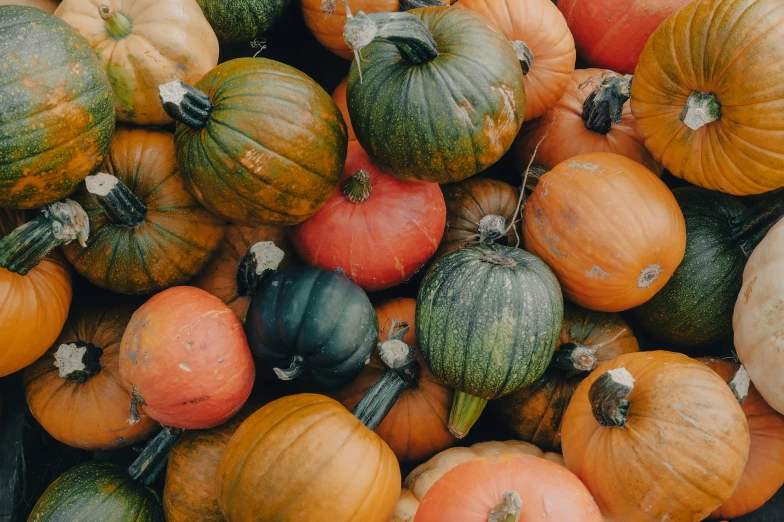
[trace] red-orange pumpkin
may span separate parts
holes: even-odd
[[[348,110],[346,98],[347,96],[347,89],[348,77],[345,77],[338,85],[332,93],[332,98],[333,100],[340,110],[347,127],[347,134],[349,141],[356,141],[356,136],[352,127]]]

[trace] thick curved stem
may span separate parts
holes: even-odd
[[[614,426],[619,427],[623,426],[626,422],[627,411],[630,405],[628,396],[634,388],[635,378],[624,368],[617,368],[606,372],[599,376],[590,387],[588,395],[594,417],[601,425],[610,427]]]
[[[60,377],[69,381],[76,382],[82,384],[86,382],[89,378],[98,373],[103,369],[100,359],[103,353],[103,349],[90,343],[82,341],[78,341],[73,343],[65,343],[60,345],[54,354],[54,366],[58,368]]]
[[[481,218],[478,228],[479,236],[479,244],[484,245],[493,243],[500,237],[505,236],[507,227],[506,219],[503,217],[498,215],[490,214]]]
[[[532,65],[534,55],[532,51],[523,41],[516,40],[510,42],[515,52],[522,69],[524,75],[528,74]]]
[[[36,266],[53,250],[59,246],[78,240],[81,245],[85,247],[89,232],[89,220],[87,214],[79,204],[71,200],[66,200],[62,202],[55,202],[43,208],[37,217],[19,227],[6,236],[0,239],[0,266],[21,275],[25,275]]]
[[[740,404],[744,402],[748,394],[750,383],[750,378],[745,368],[742,364],[736,373],[728,383],[729,386],[733,394]]]
[[[175,80],[159,87],[159,95],[165,112],[173,119],[195,130],[203,129],[209,121],[213,106],[207,94],[179,80]]]
[[[744,253],[749,256],[766,235],[769,230],[784,216],[784,189],[768,195],[760,202],[750,208],[736,218],[732,223],[734,240],[739,243]]]
[[[344,38],[347,44],[352,50],[360,51],[376,39],[387,41],[395,46],[403,59],[416,64],[422,64],[432,60],[438,56],[436,45],[430,32],[423,22],[412,15],[404,12],[377,12],[369,15],[359,12],[356,16],[350,17],[344,27]]]
[[[518,522],[523,503],[518,491],[511,490],[509,491],[505,491],[502,495],[502,501],[494,507],[489,516],[488,522]]]
[[[183,433],[183,429],[164,426],[162,430],[150,441],[139,456],[129,467],[128,472],[132,479],[144,485],[150,485],[154,482],[166,465],[170,449]]]
[[[693,130],[697,130],[706,125],[715,121],[719,120],[722,116],[721,106],[715,94],[711,93],[705,93],[698,91],[693,91],[689,97],[685,106],[680,115],[680,120],[688,127]]]
[[[575,343],[565,343],[556,351],[551,362],[551,366],[558,369],[565,370],[583,372],[592,371],[596,365],[597,360],[595,354],[596,348]]]
[[[439,0],[401,0],[399,10],[402,11],[408,11],[412,9],[430,7],[445,7],[450,5]]]
[[[298,377],[304,370],[304,358],[298,355],[293,356],[289,367],[285,369],[278,368],[274,368],[274,371],[279,380],[289,381]]]
[[[488,402],[486,399],[470,395],[464,392],[456,390],[454,396],[448,424],[449,431],[457,438],[463,438],[468,434],[471,428],[479,418],[481,414]]]
[[[85,178],[85,185],[87,190],[97,201],[113,224],[133,228],[144,222],[147,214],[147,205],[133,193],[129,188],[113,175],[105,173],[99,173]]]
[[[238,266],[236,279],[237,283],[237,294],[242,297],[252,297],[261,281],[266,277],[276,271],[286,254],[271,241],[265,241],[254,244],[243,256]]]
[[[621,123],[623,114],[623,106],[629,100],[632,76],[629,75],[622,77],[614,73],[607,73],[583,103],[582,117],[585,128],[589,131],[603,135],[608,134],[612,128],[612,125]]]
[[[99,7],[99,13],[101,17],[105,22],[107,32],[113,40],[121,40],[129,35],[132,29],[132,23],[131,19],[122,13],[115,11],[109,4],[104,4]]]
[[[369,173],[364,170],[358,170],[344,182],[342,189],[342,193],[349,202],[356,203],[360,203],[366,201],[372,192],[372,186]]]

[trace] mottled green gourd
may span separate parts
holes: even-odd
[[[673,191],[685,218],[687,234],[687,244],[684,259],[666,285],[648,302],[634,310],[634,314],[645,329],[656,337],[673,344],[692,346],[715,342],[731,334],[733,310],[742,285],[742,276],[748,257],[767,232],[784,214],[784,193],[772,194],[748,210],[736,197],[695,187],[681,187]]]
[[[221,44],[244,42],[253,40],[255,37],[268,31],[280,18],[289,4],[290,0],[197,0],[206,18],[215,32]]]
[[[478,418],[487,401],[504,396],[532,383],[541,377],[551,360],[563,319],[564,307],[560,286],[554,274],[539,258],[521,249],[495,245],[465,247],[440,258],[429,270],[420,288],[417,304],[416,332],[423,356],[434,374],[446,384],[457,389],[448,426],[456,437],[463,437]]]

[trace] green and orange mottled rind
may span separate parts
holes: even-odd
[[[18,6],[5,6],[0,11],[0,149],[0,206],[14,208],[35,208],[60,199],[71,193],[82,179],[96,170],[109,146],[115,123],[111,86],[101,64],[87,42],[63,21],[38,9]]]
[[[235,224],[252,226],[267,225],[293,225],[310,217],[326,202],[338,181],[345,163],[348,143],[346,125],[339,110],[329,95],[307,75],[285,64],[262,58],[240,58],[223,63],[206,75],[195,87],[210,96],[214,108],[206,127],[199,131],[177,124],[176,138],[179,166],[188,188],[205,207]]]
[[[223,0],[197,0],[206,18],[215,32],[220,43],[234,43],[251,41],[257,36],[267,32],[281,17],[291,0],[236,0],[230,3]]]

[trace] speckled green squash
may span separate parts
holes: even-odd
[[[197,0],[203,11],[206,18],[215,32],[221,44],[234,43],[253,40],[257,35],[265,33],[278,21],[291,0]]]
[[[37,502],[28,518],[29,522],[165,522],[162,506],[158,495],[151,489],[141,485],[131,479],[125,467],[117,463],[108,461],[88,461],[70,469],[49,486]]]
[[[731,334],[733,312],[742,284],[742,275],[748,256],[767,231],[784,213],[783,195],[774,195],[748,211],[738,199],[725,194],[694,187],[681,187],[673,191],[685,218],[687,234],[687,244],[684,259],[666,285],[647,303],[634,309],[634,314],[644,328],[656,337],[671,343],[686,346],[706,344],[717,341]]]
[[[420,64],[402,56],[397,43],[378,38],[361,50],[361,74],[356,60],[352,63],[347,90],[347,101],[351,121],[358,141],[380,167],[398,177],[442,183],[461,181],[485,169],[497,161],[510,147],[524,120],[526,99],[521,66],[508,40],[491,28],[486,18],[470,10],[445,7],[432,7],[407,11],[425,24],[436,45],[437,56]],[[389,15],[375,13],[367,18]]]
[[[0,207],[29,209],[42,206],[67,196],[82,179],[97,169],[109,145],[115,124],[111,86],[100,62],[86,41],[66,23],[40,9],[17,6],[1,6],[0,11]]]

